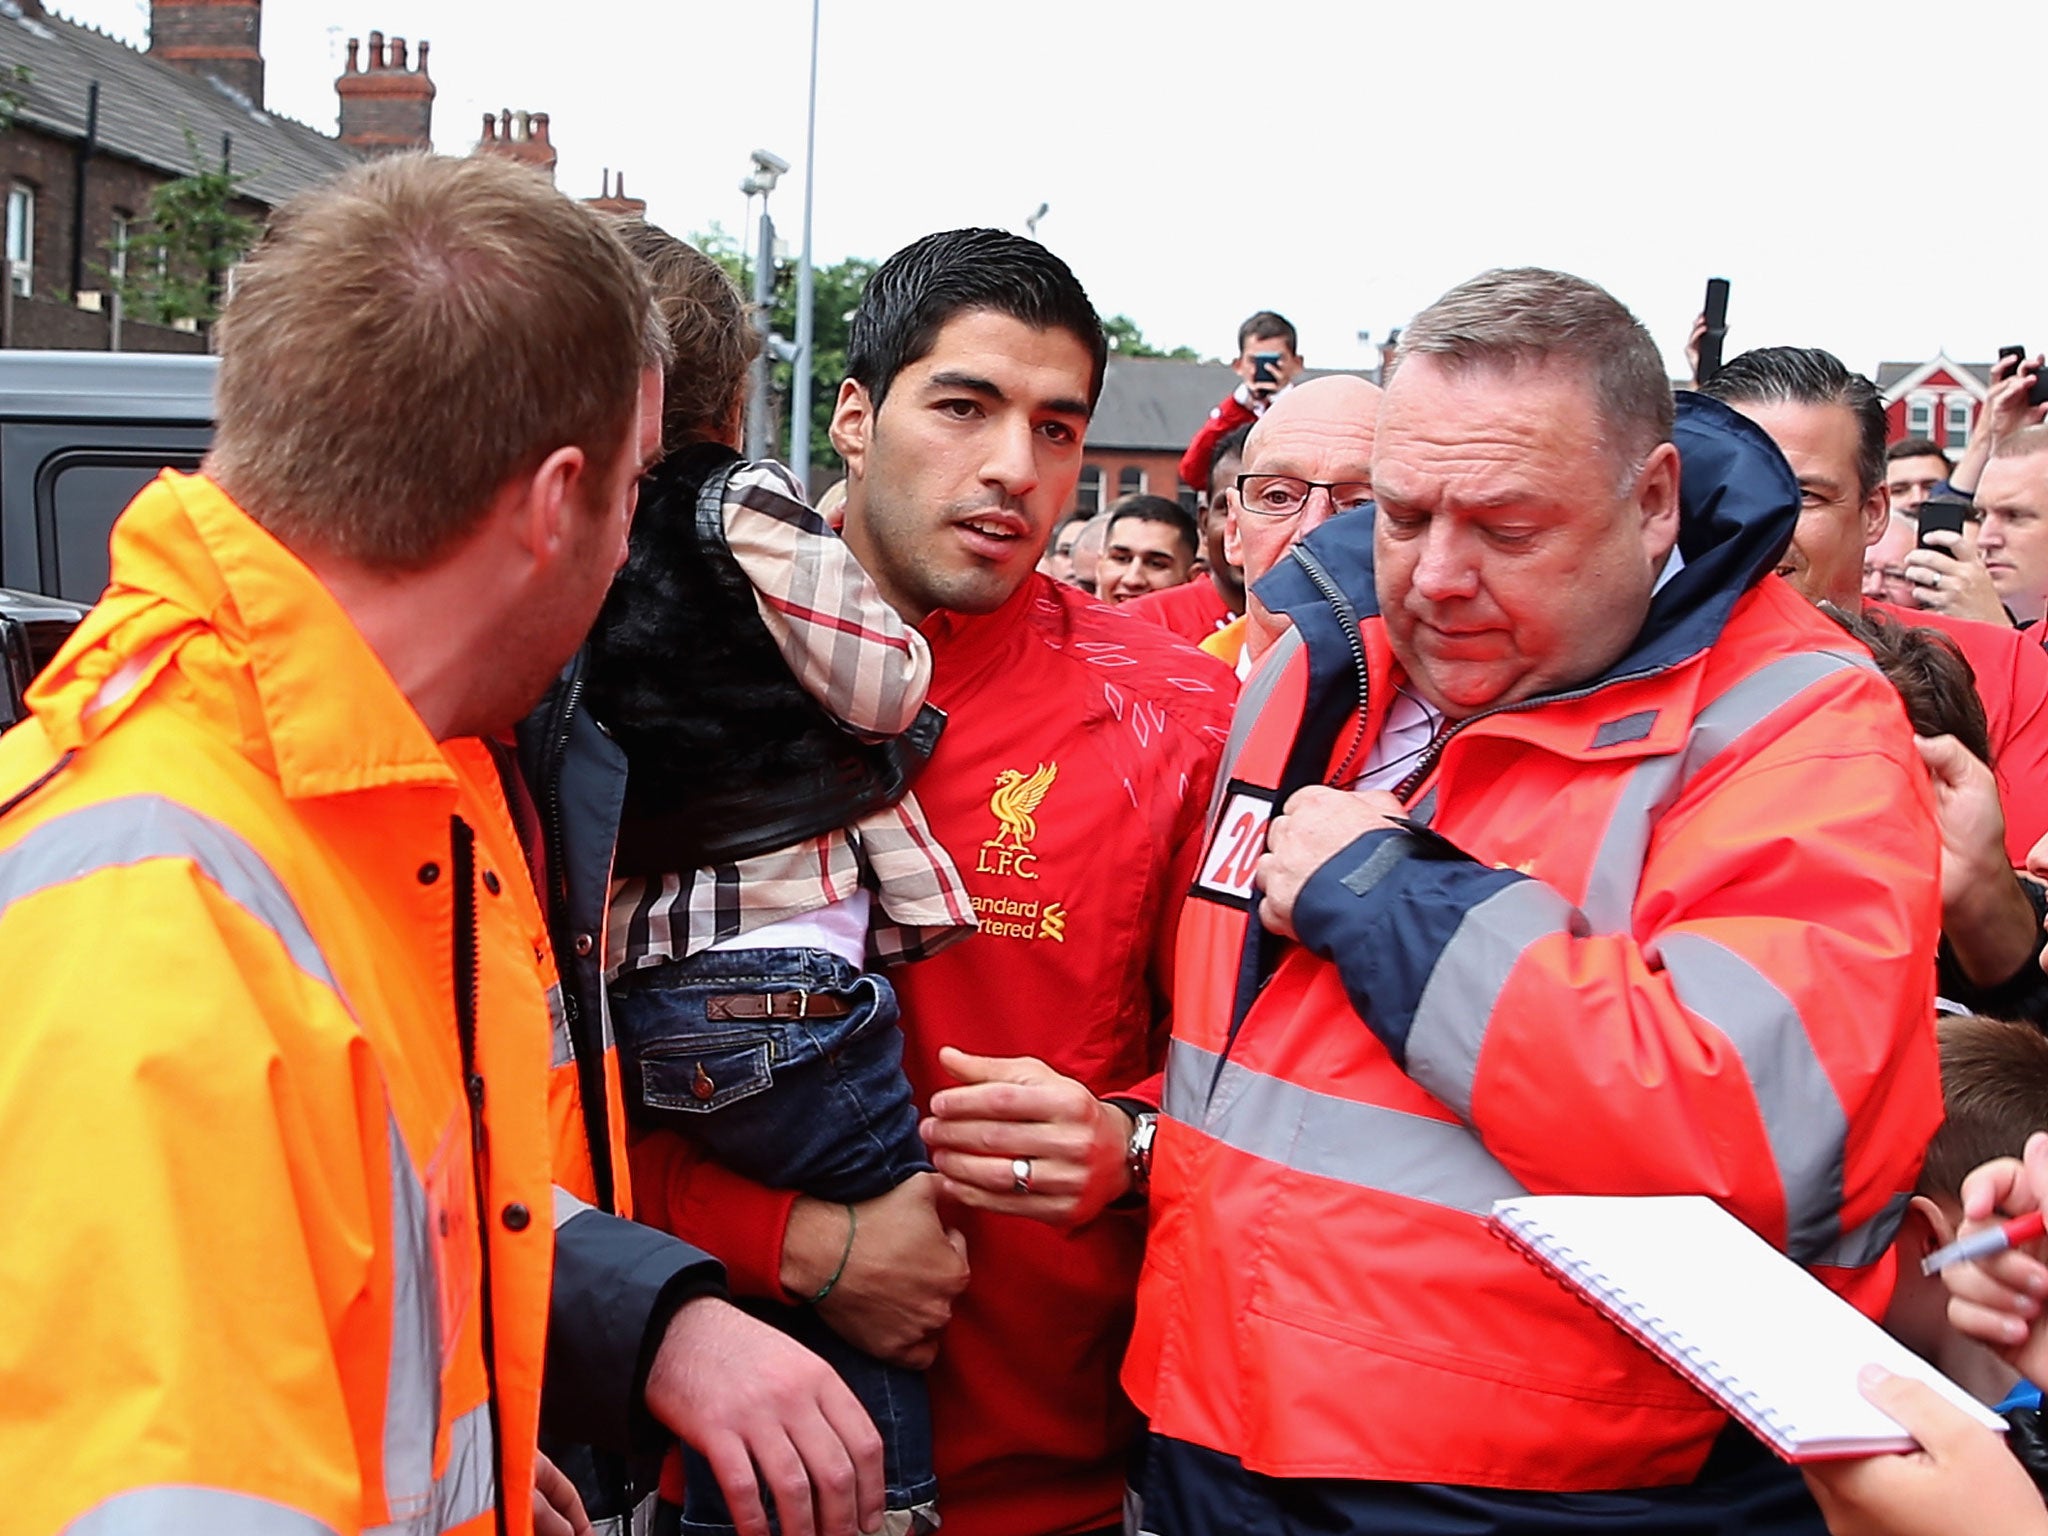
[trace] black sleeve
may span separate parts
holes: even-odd
[[[558,1203],[568,1202],[573,1211],[557,1228],[542,1403],[542,1427],[548,1434],[618,1452],[649,1448],[666,1433],[645,1408],[646,1379],[668,1323],[683,1303],[701,1296],[726,1294],[723,1265],[673,1235],[575,1203],[558,1192]]]
[[[2036,934],[2030,955],[2013,975],[1994,985],[1978,986],[1964,976],[1945,935],[1938,952],[1937,988],[1942,997],[1988,1017],[2025,1022],[2048,1029],[2048,975],[2044,975],[2041,962],[2048,938],[2042,923],[2048,919],[2048,889],[2028,878],[2019,882],[2034,910]]]

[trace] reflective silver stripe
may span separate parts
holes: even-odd
[[[1465,1126],[1324,1094],[1228,1061],[1217,1074],[1218,1057],[1178,1039],[1171,1047],[1161,1112],[1241,1152],[1303,1173],[1482,1216],[1489,1215],[1494,1201],[1528,1193]],[[1214,1094],[1205,1093],[1212,1076],[1216,1082]]]
[[[575,1061],[575,1048],[568,1024],[562,983],[558,980],[547,988],[546,996],[551,1030],[551,1068],[560,1068]]]
[[[1293,655],[1304,643],[1298,629],[1290,626],[1274,644],[1243,686],[1234,711],[1232,723],[1218,767],[1206,824],[1213,828],[1220,817],[1228,786],[1235,771],[1236,764]]]
[[[450,1425],[450,1455],[444,1475],[432,1485],[429,1506],[414,1516],[366,1529],[362,1536],[437,1536],[494,1510],[494,1445],[488,1404],[481,1404]]]
[[[0,855],[0,915],[15,901],[113,869],[164,859],[190,861],[231,901],[273,934],[301,972],[339,994],[337,983],[292,898],[259,854],[235,832],[220,823],[160,796],[133,796],[93,804],[46,821]]]
[[[552,1189],[553,1227],[557,1232],[569,1221],[581,1214],[595,1208],[556,1184]]]
[[[1528,947],[1546,936],[1562,932],[1584,935],[1584,921],[1564,896],[1537,880],[1519,878],[1467,911],[1433,966],[1414,1013],[1406,1044],[1405,1071],[1452,1111],[1469,1120],[1479,1056],[1501,992]]]
[[[469,1410],[451,1425],[451,1452],[446,1470],[435,1486],[436,1531],[446,1531],[491,1512],[495,1506],[495,1448],[488,1402]]]
[[[1847,1115],[1796,1008],[1779,987],[1738,954],[1718,942],[1694,933],[1674,933],[1659,940],[1652,964],[1662,964],[1679,1002],[1721,1033],[1739,1054],[1773,1153],[1787,1206],[1787,1253],[1801,1263],[1810,1263],[1840,1241]]]
[[[250,1536],[338,1536],[335,1528],[309,1515],[248,1494],[189,1485],[142,1487],[110,1497],[63,1528],[61,1536]]]
[[[232,828],[164,797],[141,795],[87,805],[41,824],[0,855],[0,916],[15,901],[110,870],[161,860],[187,860],[247,916],[270,932],[299,971],[334,994],[343,1010],[356,1017],[294,900],[262,856]],[[438,1316],[426,1197],[396,1124],[386,1113],[391,1182],[393,1287],[392,1352],[388,1365],[384,1441],[386,1503],[407,1518],[425,1509],[432,1487],[431,1462],[439,1399]]]
[[[591,1521],[592,1536],[653,1536],[659,1501],[658,1494],[649,1494],[628,1514],[618,1514]]]
[[[1640,760],[1616,799],[1594,859],[1581,908],[1596,934],[1625,934],[1632,930],[1634,905],[1657,822],[1698,774],[1733,743],[1813,685],[1850,667],[1872,667],[1870,659],[1832,652],[1803,652],[1775,660],[1730,687],[1697,714],[1682,750]]]
[[[1811,1267],[1861,1268],[1876,1263],[1892,1245],[1910,1203],[1911,1195],[1902,1193],[1892,1196],[1876,1216],[1846,1233],[1833,1245],[1807,1261]]]
[[[387,1511],[396,1523],[415,1519],[431,1510],[434,1442],[440,1414],[440,1328],[438,1292],[431,1241],[429,1202],[394,1117],[388,1121],[391,1190],[392,1328],[383,1429],[383,1476]]]

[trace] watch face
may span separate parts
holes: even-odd
[[[1141,1193],[1147,1191],[1158,1117],[1156,1113],[1141,1113],[1136,1116],[1127,1149],[1127,1166],[1134,1192]]]

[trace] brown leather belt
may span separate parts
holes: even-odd
[[[812,1018],[839,1018],[851,1013],[853,1004],[831,993],[787,992],[712,995],[706,999],[706,1018],[715,1022],[772,1020],[797,1021]]]

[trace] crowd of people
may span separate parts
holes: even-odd
[[[110,585],[0,743],[0,1146],[17,1221],[0,1261],[0,1461],[24,1535],[691,1532],[1221,1536],[1236,1532],[2047,1532],[2048,1266],[2037,1243],[1925,1277],[1920,1261],[1958,1236],[2048,1205],[2048,767],[2048,408],[2026,403],[2042,358],[2004,360],[1966,454],[1891,442],[1876,388],[1819,348],[1771,344],[1675,391],[1647,331],[1599,286],[1540,268],[1481,273],[1416,315],[1384,379],[1306,374],[1292,326],[1264,310],[1240,328],[1237,375],[1181,463],[1197,511],[1155,495],[1071,515],[1108,346],[1076,274],[1036,242],[992,229],[932,233],[884,262],[859,301],[830,428],[846,479],[825,498],[738,449],[757,331],[717,263],[645,222],[613,223],[509,162],[398,155],[356,169],[277,215],[221,322],[217,437],[200,473],[165,471],[116,524]],[[2010,1422],[2004,1443],[1910,1380],[1861,1383],[1922,1449],[1790,1468],[1688,1382],[1519,1255],[1487,1223],[1500,1198],[1706,1194]]]

